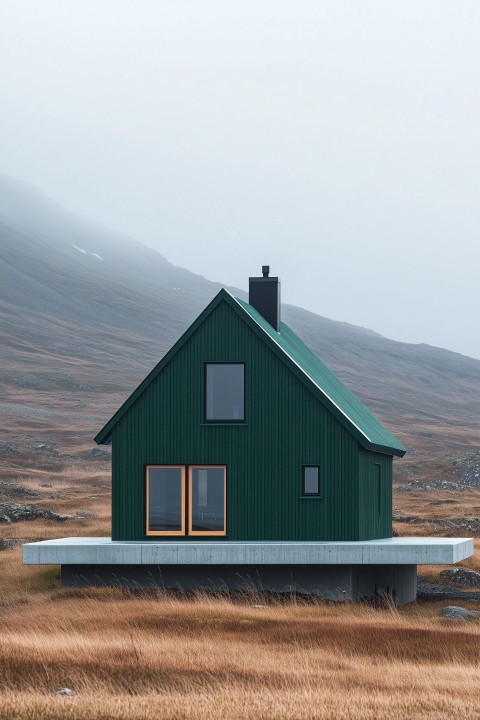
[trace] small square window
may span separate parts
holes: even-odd
[[[244,363],[206,363],[205,368],[205,422],[244,422],[245,417],[244,412],[245,398]]]
[[[302,495],[319,495],[320,491],[319,484],[319,466],[303,466],[303,480]]]

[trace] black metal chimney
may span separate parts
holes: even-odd
[[[278,277],[269,277],[270,267],[265,265],[262,268],[263,277],[249,277],[249,304],[253,306],[272,326],[275,330],[279,331],[280,327],[280,282]]]

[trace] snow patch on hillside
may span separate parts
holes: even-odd
[[[87,255],[91,255],[102,261],[104,261],[102,257],[96,253],[87,251],[79,247],[72,243],[72,247],[83,254]]]

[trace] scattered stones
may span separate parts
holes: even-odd
[[[24,520],[34,520],[40,518],[62,522],[73,518],[73,516],[65,514],[60,514],[42,507],[14,503],[10,504],[0,505],[0,523],[7,523],[18,522]]]
[[[6,481],[0,481],[0,499],[7,500],[13,497],[26,498],[41,498],[42,494],[19,485],[13,484]]]
[[[91,459],[104,459],[110,457],[110,452],[102,448],[92,448],[92,449],[88,451],[85,455],[86,458]]]
[[[18,447],[12,444],[2,443],[0,443],[0,457],[8,457],[15,456],[18,452]]]
[[[417,524],[428,524],[437,532],[452,534],[454,535],[459,532],[477,533],[480,532],[480,516],[469,516],[453,518],[432,518],[409,515],[404,514],[399,508],[393,507],[392,517],[394,521],[402,523]]]
[[[458,606],[446,606],[440,611],[440,615],[445,618],[449,619],[463,622],[470,621],[480,621],[480,611],[471,611],[465,608]]]
[[[52,692],[57,695],[66,696],[71,697],[75,695],[75,691],[73,689],[65,687],[55,687]]]
[[[394,487],[396,491],[403,492],[422,491],[439,490],[464,491],[465,487],[458,483],[441,479],[438,479],[427,482],[422,482],[418,480],[412,480],[405,484]]]
[[[436,506],[448,504],[458,504],[459,501],[451,499],[436,499],[438,500],[431,501],[428,505]]]
[[[470,601],[480,601],[480,591],[465,590],[461,590],[451,586],[447,585],[429,582],[419,575],[417,578],[417,598],[425,600],[435,600],[450,599]]]
[[[40,482],[39,487],[47,488],[51,488],[54,486],[50,483],[41,483]]]
[[[60,452],[55,449],[53,445],[46,443],[41,442],[36,444],[35,449],[38,453],[44,454],[58,458],[61,456]]]
[[[454,586],[455,587],[464,588],[480,589],[480,573],[469,569],[461,568],[454,568],[441,571],[440,576],[442,580]]]
[[[392,518],[394,521],[406,523],[412,523],[412,524],[428,522],[429,521],[418,516],[407,515],[399,509],[394,507],[392,513]]]
[[[464,517],[441,520],[440,519],[432,521],[433,524],[445,531],[455,533],[459,531],[466,531],[470,533],[476,533],[480,532],[480,516],[466,516]]]
[[[468,457],[462,464],[463,468],[460,474],[460,483],[465,486],[472,487],[480,487],[480,451],[479,451],[468,456]]]
[[[92,517],[96,517],[96,513],[92,511],[77,511],[75,515],[79,518]]]
[[[13,549],[27,541],[23,538],[0,538],[0,551]]]

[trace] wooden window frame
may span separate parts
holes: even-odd
[[[145,480],[146,484],[146,536],[185,536],[186,534],[185,526],[186,476],[186,469],[185,465],[165,465],[154,464],[146,466]],[[161,531],[149,529],[149,473],[150,469],[177,469],[181,470],[181,530],[176,531],[166,530]]]
[[[146,536],[168,536],[172,537],[205,536],[226,536],[227,532],[226,527],[227,523],[226,508],[226,482],[227,470],[226,465],[216,465],[212,464],[206,465],[199,464],[189,465],[174,465],[150,464],[145,466],[146,500]],[[224,506],[223,511],[224,523],[224,527],[223,531],[192,531],[192,473],[193,469],[223,469],[224,487]],[[149,473],[151,469],[179,469],[181,473],[181,530],[176,531],[164,530],[149,530]],[[188,528],[185,520],[188,515]],[[188,476],[188,494],[187,491],[187,474]]]
[[[188,536],[226,536],[227,533],[226,528],[226,474],[226,465],[188,465]],[[196,531],[192,530],[192,474],[194,469],[223,469],[224,489],[224,506],[223,510],[224,524],[224,529],[221,531]]]
[[[321,497],[320,488],[320,466],[317,464],[308,464],[306,465],[302,465],[302,497]],[[316,468],[318,472],[318,489],[316,493],[307,493],[305,490],[305,470],[308,468]]]

